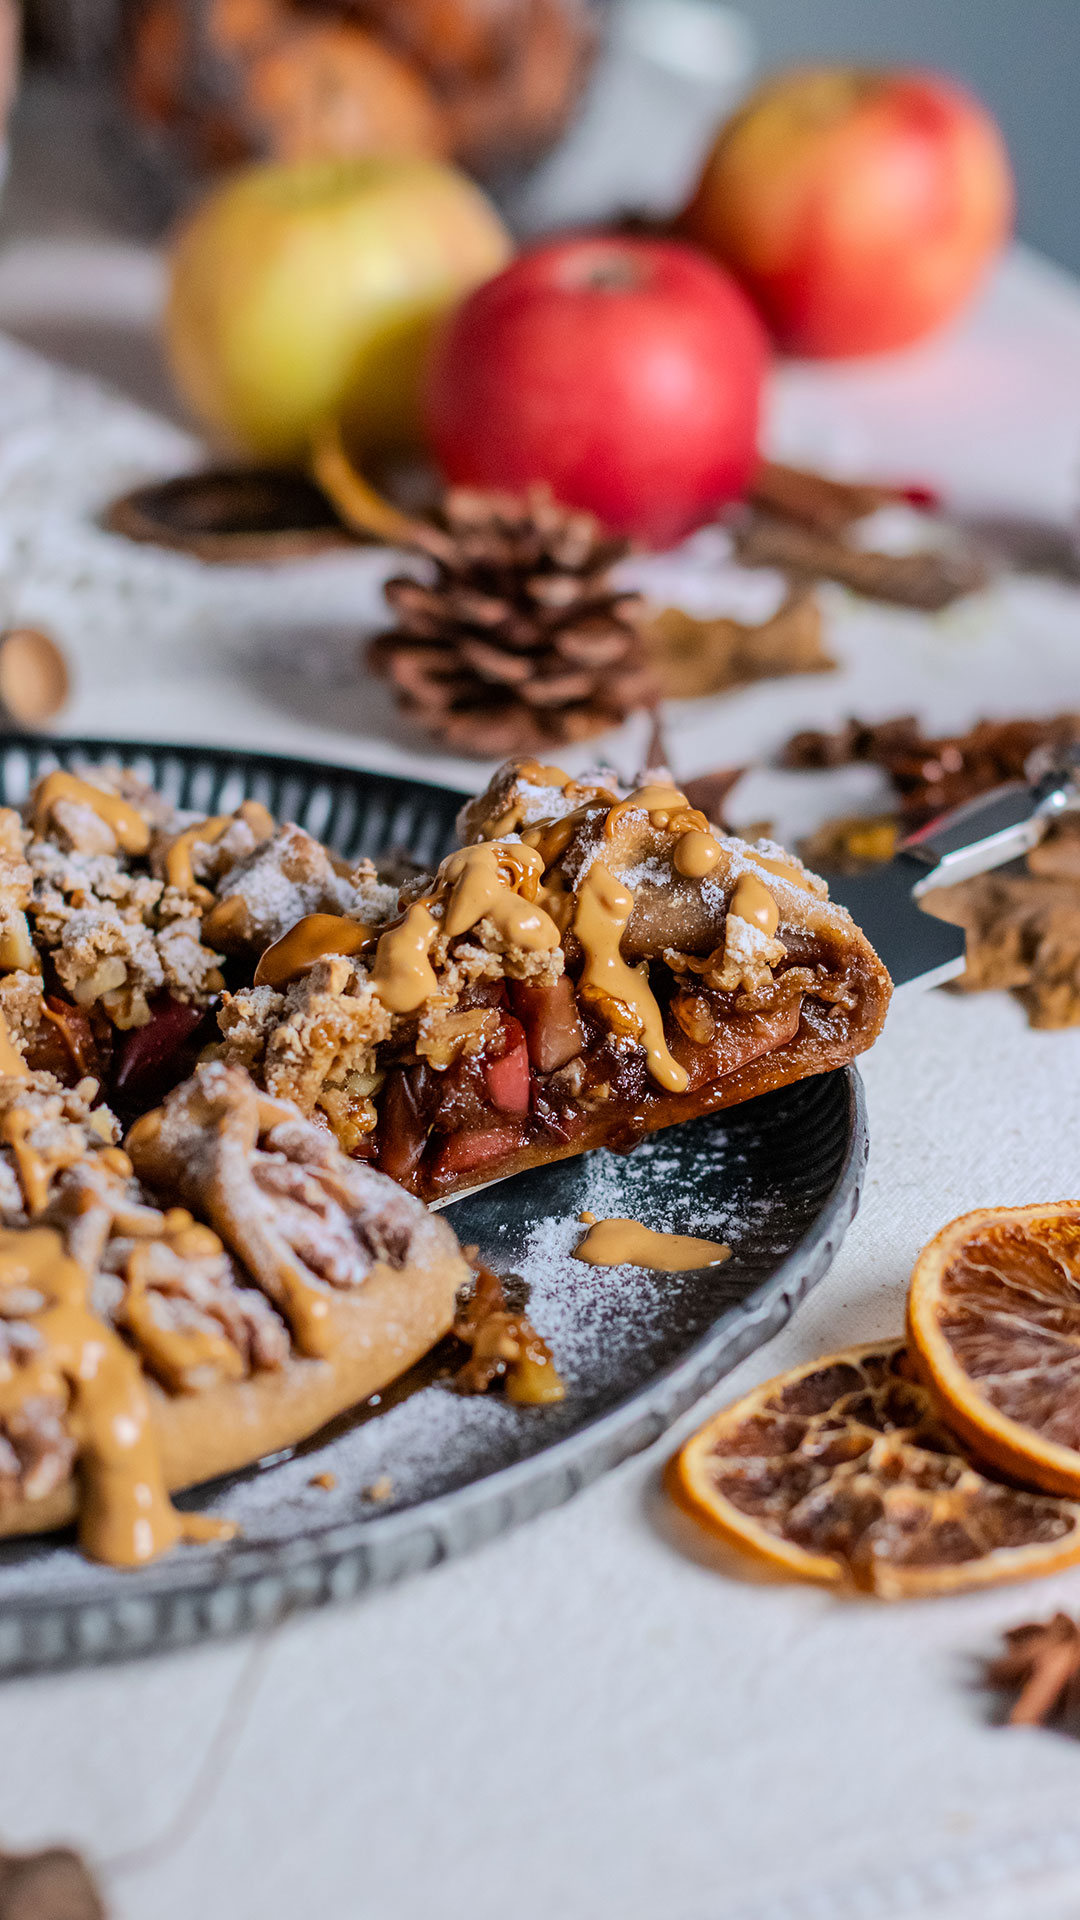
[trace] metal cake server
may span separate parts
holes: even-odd
[[[849,909],[890,972],[896,989],[933,987],[963,972],[965,963],[964,931],[923,911],[918,903],[931,890],[959,883],[1021,857],[1042,839],[1052,822],[1064,812],[1080,808],[1080,746],[1037,752],[1028,764],[1029,780],[1001,786],[935,819],[904,842],[892,861],[863,875],[828,875],[831,895]]]

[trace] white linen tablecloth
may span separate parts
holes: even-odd
[[[976,1672],[1007,1624],[1080,1603],[1080,1570],[1025,1588],[893,1608],[757,1579],[668,1509],[657,1480],[677,1433],[563,1508],[474,1556],[356,1605],[296,1620],[266,1636],[176,1657],[0,1687],[0,1843],[20,1849],[62,1838],[98,1861],[118,1920],[425,1920],[432,1914],[487,1920],[893,1920],[1063,1920],[1080,1912],[1080,1747],[1051,1732],[998,1730]],[[259,574],[133,548],[97,529],[94,516],[117,490],[198,457],[180,430],[0,339],[0,622],[41,621],[63,639],[78,672],[69,730],[248,743],[475,785],[477,769],[418,744],[354,665],[357,637],[377,624],[385,555],[364,551]],[[1080,1194],[1080,1033],[1035,1034],[1009,999],[936,994],[899,1003],[865,1068],[873,1145],[863,1208],[831,1273],[782,1336],[726,1380],[681,1428],[772,1371],[901,1326],[905,1282],[919,1245],[962,1209]],[[1080,471],[1080,292],[1043,263],[1013,255],[964,330],[914,355],[856,368],[787,367],[778,377],[769,440],[776,451],[850,471],[932,482],[969,514],[1067,524]],[[795,726],[915,709],[933,726],[1080,706],[1080,590],[1066,579],[1015,575],[934,620],[826,594],[838,674],[768,684],[670,712],[673,760],[679,775],[769,752]],[[718,535],[635,569],[653,590],[705,611],[739,597]],[[746,817],[795,818],[808,783],[754,776],[740,801]],[[0,259],[0,311],[27,331],[26,280]],[[645,737],[634,727],[603,747],[631,772]]]

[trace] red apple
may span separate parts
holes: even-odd
[[[907,346],[937,328],[963,308],[1011,230],[1014,202],[1012,175],[1002,136],[988,113],[960,87],[933,74],[826,69],[781,74],[763,84],[720,133],[679,230],[731,269],[758,304],[779,343],[792,352],[821,356],[862,354]]]
[[[707,520],[720,505],[743,493],[756,461],[759,408],[768,352],[764,332],[749,302],[725,273],[682,243],[586,235],[534,247],[463,300],[436,344],[426,385],[426,426],[435,455],[450,483],[519,491],[534,481],[548,482],[560,502],[593,512],[612,529],[655,545],[668,544]]]

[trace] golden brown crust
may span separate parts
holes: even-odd
[[[427,1352],[451,1328],[458,1291],[469,1275],[449,1225],[431,1216],[417,1225],[410,1264],[398,1270],[378,1263],[355,1294],[335,1296],[330,1305],[335,1339],[334,1357],[327,1361],[291,1358],[282,1369],[194,1394],[172,1396],[149,1382],[153,1421],[168,1486],[173,1492],[236,1470],[311,1435],[336,1415],[381,1390]],[[76,1516],[78,1491],[74,1477],[44,1499],[0,1506],[0,1537],[49,1531],[67,1524]]]

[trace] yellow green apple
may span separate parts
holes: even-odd
[[[247,167],[213,192],[182,225],[171,250],[164,337],[179,392],[212,437],[256,458],[281,464],[305,460],[314,437],[335,421],[350,447],[363,455],[414,445],[418,437],[418,395],[430,339],[441,318],[470,290],[500,269],[511,253],[510,238],[490,202],[468,178],[451,166],[423,158],[372,157]]]

